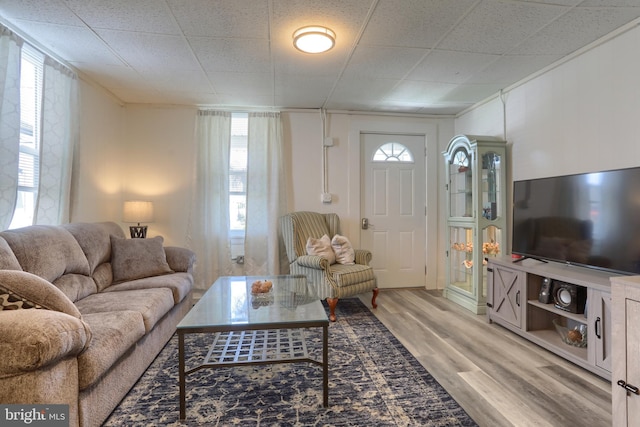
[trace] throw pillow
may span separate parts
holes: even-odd
[[[330,238],[325,233],[320,239],[309,237],[307,241],[306,248],[308,255],[315,255],[320,256],[327,259],[331,265],[336,262],[336,257],[332,248]]]
[[[111,263],[113,275],[113,282],[118,283],[148,277],[157,276],[165,274],[173,273],[167,262],[165,252],[163,246],[163,239],[160,235],[152,238],[135,238],[129,239],[121,238],[111,235]]]
[[[335,254],[336,258],[336,262],[341,264],[350,265],[355,263],[355,252],[350,242],[346,237],[336,234],[331,241],[331,245]]]
[[[51,283],[40,277],[27,272],[15,270],[0,270],[0,310],[39,309],[45,309],[62,312],[68,314],[77,318],[81,317],[79,310],[63,292]]]

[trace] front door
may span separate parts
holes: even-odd
[[[361,224],[361,248],[372,250],[373,256],[371,264],[376,274],[379,288],[424,287],[426,275],[426,223],[425,202],[426,194],[425,135],[396,135],[373,133],[361,133],[361,157],[362,172],[361,211],[363,224]]]

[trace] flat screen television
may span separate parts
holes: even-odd
[[[640,274],[640,167],[632,168],[518,181],[514,181],[513,198],[514,203],[513,210],[512,253],[525,257],[554,261],[626,274]]]

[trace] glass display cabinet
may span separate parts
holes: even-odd
[[[443,154],[445,158],[446,174],[448,247],[446,253],[446,285],[444,291],[444,296],[477,314],[484,314],[486,310],[486,266],[488,257],[495,256],[501,253],[505,247],[506,231],[506,172],[505,168],[506,152],[506,142],[496,138],[480,136],[458,135],[451,140],[447,149]]]

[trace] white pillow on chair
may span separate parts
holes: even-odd
[[[331,265],[336,262],[336,256],[332,247],[332,243],[329,237],[325,234],[319,239],[309,237],[306,246],[306,250],[308,255],[315,255],[320,256],[327,259]]]
[[[331,241],[331,245],[335,254],[337,264],[338,263],[347,265],[351,265],[355,263],[355,252],[349,240],[344,236],[336,234]]]

